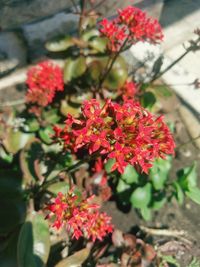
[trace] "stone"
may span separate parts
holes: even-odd
[[[60,35],[65,35],[73,33],[77,28],[78,26],[78,22],[79,16],[75,15],[71,13],[67,14],[64,12],[62,12],[55,15],[50,18],[35,23],[24,25],[22,28],[25,37],[27,41],[27,43],[29,47],[29,60],[32,61],[37,59],[38,58],[48,53],[45,49],[44,45],[46,41],[52,38],[56,37]]]
[[[1,56],[0,63],[0,71],[1,73],[5,73],[14,68],[17,66],[21,67],[22,66],[26,64],[27,59],[27,55],[26,46],[22,36],[19,34],[12,32],[2,32],[4,33],[0,33],[0,52]]]
[[[70,8],[72,5],[71,1],[63,0],[7,0],[1,0],[0,17],[0,21],[1,29],[6,30],[6,29],[15,28],[20,26],[23,24],[30,23],[45,17],[54,15],[54,14]]]

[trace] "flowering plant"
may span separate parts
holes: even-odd
[[[17,252],[17,266],[72,266],[150,266],[162,262],[152,246],[130,234],[124,234],[115,228],[115,224],[110,215],[100,210],[103,203],[113,198],[123,206],[133,206],[144,220],[151,220],[153,212],[161,208],[165,203],[175,199],[182,204],[186,195],[200,205],[199,192],[197,186],[195,165],[180,171],[177,178],[171,181],[169,175],[172,159],[175,153],[175,145],[172,132],[161,114],[153,115],[153,108],[156,101],[155,95],[146,84],[136,83],[128,70],[127,63],[121,54],[138,42],[148,42],[156,45],[163,40],[163,33],[158,21],[148,17],[146,13],[132,6],[119,10],[116,18],[111,20],[105,19],[100,20],[95,12],[95,1],[89,1],[89,10],[84,0],[80,4],[79,35],[48,41],[45,46],[49,52],[67,52],[67,57],[63,67],[50,60],[41,62],[27,71],[27,83],[26,104],[23,111],[5,111],[0,118],[0,153],[2,172],[1,184],[6,212],[10,210],[12,214],[3,214],[1,218],[6,218],[6,222],[0,226],[0,233]],[[103,257],[107,257],[104,264]],[[10,181],[16,186],[11,186]],[[4,252],[9,253],[9,249]]]

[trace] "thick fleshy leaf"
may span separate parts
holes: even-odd
[[[103,38],[98,36],[93,38],[89,41],[90,48],[91,47],[97,51],[102,53],[106,51],[107,43],[108,42],[106,38]]]
[[[68,257],[67,258],[62,260],[57,264],[56,265],[55,267],[81,267],[84,261],[88,258],[90,251],[88,248],[85,248],[81,250]]]
[[[187,190],[191,187],[192,188],[196,186],[197,184],[197,178],[196,163],[194,163],[191,167],[187,167],[181,170],[177,173],[178,177],[178,182],[181,187],[183,190]]]
[[[26,221],[22,227],[20,233],[18,243],[17,253],[18,257],[18,263],[20,267],[44,267],[48,259],[50,248],[50,238],[49,229],[47,221],[44,220],[43,216],[39,214],[35,214],[32,218]]]
[[[129,184],[136,183],[138,183],[138,179],[139,175],[135,169],[132,165],[128,165],[125,169],[123,174],[121,176],[124,181]]]
[[[166,159],[162,159],[160,158],[154,161],[153,166],[150,170],[149,177],[151,178],[153,186],[156,190],[159,190],[163,188],[168,177],[169,172],[171,168],[171,157],[167,157]]]
[[[28,182],[34,181],[38,179],[38,174],[36,170],[36,163],[40,164],[44,154],[41,143],[38,139],[34,139],[29,142],[28,142],[24,148],[20,153],[20,163],[21,169],[23,173],[25,180],[30,181]]]
[[[51,108],[51,109],[47,111],[43,111],[42,116],[44,117],[45,121],[49,122],[49,123],[53,124],[57,123],[60,119],[60,116],[58,114],[58,110],[56,109]]]
[[[20,131],[14,131],[14,130],[10,128],[7,132],[6,137],[7,138],[3,139],[3,143],[7,151],[14,154],[18,152],[21,148],[23,148],[28,141],[34,137],[34,135],[32,134],[24,133]]]
[[[54,132],[51,126],[46,126],[48,127],[42,128],[39,130],[39,136],[44,143],[46,144],[50,144],[52,143],[52,139],[51,137],[54,133]]]
[[[185,193],[191,200],[200,205],[200,189],[196,187],[193,187],[189,189],[190,190],[185,192]]]
[[[67,194],[67,193],[69,190],[69,185],[68,183],[63,181],[64,182],[58,182],[54,184],[50,185],[47,189],[49,189],[47,190],[57,195],[59,193],[57,192],[62,192],[63,194]]]
[[[114,165],[115,161],[115,159],[108,159],[108,160],[105,165],[105,169],[107,173],[111,173],[112,166]]]
[[[64,68],[64,81],[65,83],[70,82],[70,81],[83,75],[86,70],[87,66],[86,67],[86,62],[85,57],[81,56],[77,58],[71,58],[67,59]]]
[[[151,200],[152,196],[152,185],[149,183],[148,182],[145,186],[141,187],[139,187],[131,194],[130,201],[135,208],[137,208],[141,209],[145,207],[147,207]]]
[[[35,118],[29,118],[31,119],[27,119],[26,122],[25,126],[24,127],[24,131],[29,132],[34,132],[38,130],[40,126],[38,120]]]
[[[69,114],[73,115],[74,116],[78,116],[80,112],[81,108],[81,105],[77,104],[79,105],[74,105],[70,103],[65,100],[62,100],[61,102],[60,111],[62,115],[67,116]]]
[[[126,183],[121,179],[120,178],[116,189],[118,193],[120,193],[130,188],[130,185]]]
[[[141,99],[141,103],[143,107],[151,109],[156,102],[156,98],[154,94],[151,92],[145,92],[142,97]]]
[[[64,36],[66,37],[59,37],[55,38],[52,40],[48,41],[45,45],[45,47],[48,51],[53,52],[59,52],[66,51],[68,48],[73,46],[74,44],[72,37],[68,36]]]
[[[99,36],[99,31],[97,29],[93,28],[93,29],[88,30],[83,33],[81,37],[83,41],[87,42],[87,40],[88,42],[91,38]]]
[[[174,181],[173,184],[173,185],[175,189],[175,196],[179,204],[182,205],[184,201],[184,193],[181,187],[178,182]]]
[[[151,213],[151,209],[146,206],[144,208],[143,206],[140,210],[140,212],[145,221],[147,221],[151,220],[152,214]]]

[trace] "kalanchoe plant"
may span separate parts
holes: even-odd
[[[156,44],[162,41],[163,36],[161,27],[157,21],[147,16],[143,11],[131,6],[118,11],[117,17],[111,20],[102,19],[97,22],[99,15],[95,10],[98,5],[95,1],[81,0],[80,8],[74,5],[76,13],[80,13],[79,31],[77,35],[68,36],[47,42],[45,46],[50,53],[62,52],[66,58],[63,69],[51,60],[42,61],[27,71],[27,82],[26,104],[23,111],[6,110],[0,114],[0,159],[1,173],[0,182],[1,200],[5,209],[1,210],[0,236],[5,243],[3,262],[10,256],[14,262],[13,266],[25,267],[30,266],[38,267],[46,265],[51,266],[123,266],[155,266],[159,261],[152,246],[130,234],[124,234],[116,229],[109,214],[100,210],[102,203],[113,197],[123,205],[131,205],[138,210],[144,219],[150,220],[152,211],[160,209],[166,202],[174,198],[182,205],[185,195],[200,204],[195,165],[181,170],[173,181],[168,178],[175,146],[172,134],[162,115],[154,115],[150,110],[156,101],[154,95],[148,90],[147,85],[137,84],[128,72],[127,63],[121,53],[140,41]]]

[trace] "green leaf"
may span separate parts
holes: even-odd
[[[115,90],[123,86],[127,79],[128,75],[127,65],[125,59],[121,57],[118,57],[113,66],[111,70],[107,76],[103,84],[103,86],[107,87],[108,89]]]
[[[51,136],[55,133],[54,132],[52,128],[52,126],[48,126],[45,128],[41,128],[39,131],[39,136],[44,143],[47,144],[51,144],[52,142]]]
[[[23,173],[25,179],[29,182],[38,180],[38,176],[35,168],[36,166],[36,161],[40,164],[44,156],[44,152],[42,148],[41,143],[38,139],[34,139],[30,141],[29,141],[20,153],[20,163],[21,169]]]
[[[166,203],[167,199],[166,197],[161,198],[163,199],[157,200],[155,199],[153,200],[152,209],[157,210],[161,209],[164,205]]]
[[[45,47],[48,51],[53,52],[59,52],[66,51],[68,48],[73,46],[74,44],[72,37],[68,36],[64,36],[66,37],[57,37],[49,41],[45,44]]]
[[[51,108],[51,109],[47,111],[43,111],[42,116],[44,117],[45,121],[50,123],[53,124],[57,123],[60,119],[60,116],[58,114],[58,110],[54,108]]]
[[[70,81],[83,75],[86,70],[87,66],[86,67],[86,62],[85,57],[81,56],[77,58],[71,58],[67,59],[64,68],[64,81],[65,83],[70,82]]]
[[[154,161],[153,166],[150,170],[149,175],[149,176],[152,181],[153,186],[156,190],[160,190],[164,188],[165,183],[168,177],[169,172],[171,168],[171,157],[167,157],[166,159],[162,159],[160,158]]]
[[[186,191],[185,193],[191,200],[200,205],[200,189],[196,187],[190,187],[189,191]]]
[[[194,163],[191,167],[187,167],[178,171],[177,175],[178,177],[178,182],[181,187],[184,191],[186,191],[191,187],[195,187],[197,184],[197,178],[196,163]]]
[[[57,264],[56,265],[55,267],[81,267],[84,262],[88,257],[90,253],[90,249],[86,248],[85,248],[81,250],[77,252],[76,252],[72,255],[68,257],[67,258],[62,260]]]
[[[194,257],[190,263],[187,267],[200,267],[200,261],[196,258]]]
[[[143,107],[151,109],[156,102],[156,98],[154,94],[151,92],[145,92],[142,97],[141,99],[141,103]]]
[[[70,114],[74,116],[78,116],[80,113],[81,109],[81,105],[77,104],[79,105],[73,105],[70,103],[69,103],[65,100],[61,100],[61,102],[60,111],[62,115],[67,116],[69,114]]]
[[[48,259],[50,248],[50,238],[49,229],[47,221],[44,220],[43,216],[39,214],[35,214],[32,219],[33,220],[30,219],[24,223],[24,224],[21,229],[18,242],[17,254],[18,256],[18,263],[20,267],[43,267],[46,263]]]
[[[179,263],[177,261],[174,257],[167,255],[161,255],[162,261],[160,265],[158,266],[160,267],[164,267],[167,265],[162,263],[166,262],[169,263],[170,263],[177,267],[180,267]]]
[[[90,47],[91,47],[97,51],[102,53],[106,51],[107,44],[108,42],[106,38],[100,37],[96,36],[98,37],[91,38],[93,39],[89,41],[89,43]]]
[[[34,137],[34,135],[32,134],[24,133],[20,131],[14,131],[14,130],[10,128],[7,132],[6,137],[7,138],[3,139],[3,143],[7,151],[14,154],[18,152],[21,148],[23,148],[28,141]]]
[[[182,205],[184,201],[184,193],[178,182],[174,181],[173,184],[174,187],[176,191],[175,194],[175,196],[179,204]]]
[[[105,165],[106,166],[104,166],[107,173],[111,173],[112,171],[111,170],[115,162],[115,159],[108,159],[108,160]]]
[[[140,209],[146,207],[147,207],[151,200],[152,196],[152,185],[149,183],[148,182],[145,186],[141,187],[139,187],[131,194],[130,201],[135,208],[139,208]]]
[[[152,216],[151,211],[151,209],[147,207],[142,207],[140,210],[140,212],[145,221],[147,221],[151,220]]]
[[[132,165],[128,165],[125,169],[123,175],[122,173],[121,177],[126,183],[130,184],[134,183],[138,183],[138,181],[139,175],[135,169]]]
[[[116,189],[118,193],[123,192],[131,187],[129,186],[131,185],[129,185],[122,180],[123,179],[119,179],[119,181]]]
[[[48,188],[49,191],[57,195],[59,193],[57,192],[62,192],[63,194],[67,194],[69,190],[69,184],[66,182],[57,182],[57,183],[50,185]]]
[[[88,41],[92,38],[100,36],[99,35],[99,31],[97,29],[93,28],[93,29],[88,30],[83,33],[81,37],[83,41],[87,42]]]
[[[24,127],[24,131],[29,132],[36,132],[39,128],[40,126],[38,120],[35,118],[31,118],[26,120],[26,125]]]

